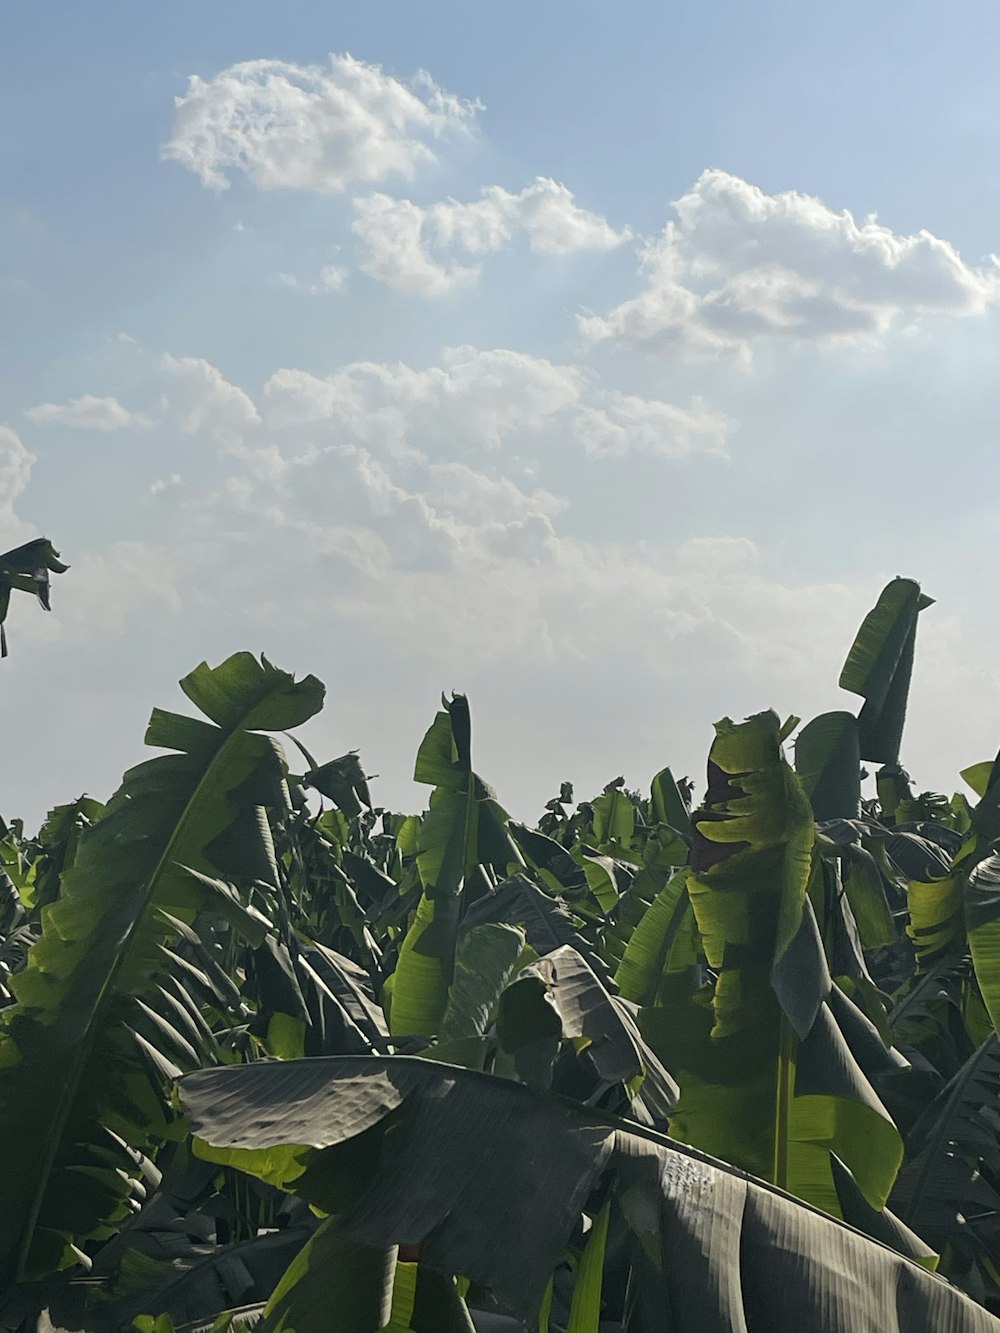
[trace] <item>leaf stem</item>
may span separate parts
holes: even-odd
[[[779,1041],[777,1065],[774,1143],[773,1184],[782,1189],[788,1189],[788,1172],[789,1138],[791,1104],[793,1099],[796,1067],[796,1035],[786,1014],[782,1010],[779,1021]]]

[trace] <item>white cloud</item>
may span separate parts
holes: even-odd
[[[24,415],[35,424],[58,424],[80,429],[108,432],[131,427],[146,427],[149,423],[148,417],[128,411],[115,397],[102,397],[87,394],[62,404],[47,402],[26,409]]]
[[[342,267],[334,265],[328,265],[321,269],[317,285],[318,290],[328,292],[339,291],[344,288],[347,278],[347,271]]]
[[[318,295],[339,292],[345,288],[348,276],[346,268],[335,265],[329,265],[322,268],[316,281],[303,280],[290,273],[284,272],[277,273],[274,280],[277,285],[299,291],[307,295]]]
[[[202,434],[225,447],[240,447],[247,432],[259,424],[260,418],[252,399],[240,388],[226,379],[216,367],[204,359],[191,357],[175,357],[166,353],[160,363],[172,386],[162,406],[175,414],[180,428],[188,435]]]
[[[502,476],[488,476],[461,462],[432,463],[427,467],[428,491],[437,512],[463,518],[467,522],[484,525],[494,522],[507,523],[520,520],[527,514],[537,514],[550,519],[566,508],[568,501],[538,487],[528,493],[509,478]]]
[[[177,473],[171,473],[169,476],[156,479],[150,486],[147,494],[151,497],[158,495],[173,487],[179,487],[184,485],[181,475]]]
[[[612,391],[604,391],[596,396],[593,405],[582,406],[576,417],[575,436],[586,452],[593,455],[624,456],[634,453],[645,453],[667,457],[681,457],[696,454],[727,456],[726,440],[734,424],[721,413],[710,410],[700,398],[694,398],[691,408],[683,408],[670,403]]]
[[[479,275],[479,267],[452,262],[446,264],[432,258],[425,248],[423,238],[424,210],[409,200],[393,199],[382,193],[354,201],[355,217],[351,228],[362,241],[361,269],[376,280],[403,292],[428,296],[443,296],[475,284]]]
[[[205,187],[224,190],[238,172],[260,190],[293,189],[327,193],[341,192],[354,182],[375,182],[394,175],[411,178],[418,167],[435,159],[432,144],[444,135],[471,128],[479,106],[440,89],[425,73],[406,85],[379,67],[345,55],[331,55],[327,67],[264,59],[234,64],[209,79],[191,75],[186,93],[176,98],[174,128],[162,154],[196,173]]]
[[[553,180],[541,177],[516,195],[496,185],[484,189],[479,200],[464,203],[449,199],[425,207],[380,193],[355,200],[352,229],[362,244],[360,267],[371,276],[396,290],[439,297],[476,283],[480,270],[476,263],[460,262],[504,249],[519,234],[527,237],[532,251],[548,255],[564,255],[583,250],[600,251],[616,248],[630,236],[627,229],[616,231],[603,217],[580,207],[567,187]]]
[[[8,549],[30,535],[29,526],[16,515],[15,505],[28,483],[35,458],[24,445],[19,436],[10,428],[0,425],[0,523],[3,535],[0,539],[0,549]]]
[[[585,370],[506,350],[483,351],[453,348],[432,368],[355,362],[322,379],[299,369],[275,372],[256,405],[244,394],[245,443],[219,436],[210,413],[189,424],[209,441],[221,443],[240,467],[220,493],[177,497],[200,536],[195,549],[219,571],[214,595],[235,604],[253,588],[254,607],[274,625],[296,623],[318,579],[332,622],[398,647],[436,673],[455,660],[474,673],[530,655],[541,672],[564,667],[589,679],[623,652],[643,680],[697,681],[700,689],[733,675],[756,684],[779,666],[784,678],[807,682],[817,652],[836,635],[825,625],[831,603],[863,610],[863,599],[849,589],[792,588],[758,574],[756,545],[742,535],[719,535],[648,548],[571,534],[565,526],[568,499],[532,482],[532,473],[552,450],[577,449],[579,456],[647,451],[664,456],[723,452],[728,424],[697,403],[689,411],[610,389]],[[252,467],[253,449],[282,449],[282,466],[266,477]],[[197,362],[197,382],[217,390],[224,379]],[[239,552],[239,560],[207,552],[206,540]]]
[[[1000,296],[1000,268],[970,268],[951,244],[925,231],[909,236],[898,235],[872,217],[859,222],[847,210],[836,214],[817,198],[790,191],[771,196],[736,176],[708,169],[675,205],[677,219],[646,247],[642,260],[643,290],[605,315],[586,315],[580,324],[592,339],[611,339],[657,351],[748,356],[755,338],[774,337],[829,342],[877,340],[894,327],[924,315],[969,316],[980,314]]]
[[[557,524],[567,502],[533,481],[536,466],[553,453],[624,456],[635,450],[670,457],[723,454],[729,422],[697,402],[687,409],[609,389],[584,369],[502,349],[486,351],[465,347],[448,349],[439,365],[420,370],[404,364],[352,363],[323,378],[288,368],[271,375],[258,404],[207,362],[194,358],[165,358],[164,366],[176,386],[165,398],[164,413],[188,433],[222,448],[244,468],[231,476],[222,495],[201,495],[176,487],[177,503],[193,513],[201,508],[210,527],[212,507],[220,505],[259,524],[294,532],[293,545],[334,556],[356,578],[383,578],[396,573],[441,577],[461,566],[551,562],[561,540]],[[162,502],[170,503],[171,490],[163,482],[154,487]]]
[[[564,440],[586,453],[623,456],[638,451],[672,458],[692,454],[723,455],[731,422],[696,399],[690,409],[609,389],[577,365],[562,365],[508,349],[484,351],[462,346],[446,350],[442,364],[422,371],[402,364],[353,363],[322,379],[300,370],[279,370],[265,384],[264,415],[273,426],[317,425],[370,446],[437,457],[503,449],[531,452]]]

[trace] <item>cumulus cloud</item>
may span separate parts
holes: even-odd
[[[279,370],[265,384],[263,412],[277,426],[320,424],[360,441],[405,453],[416,451],[422,456],[499,450],[537,450],[565,440],[587,454],[624,456],[636,452],[675,458],[693,454],[724,455],[732,422],[696,399],[689,408],[608,389],[584,369],[507,349],[483,350],[462,346],[446,350],[440,365],[421,370],[406,365],[367,362],[351,363],[323,379],[300,370]]]
[[[24,415],[35,424],[58,424],[80,429],[108,432],[131,427],[141,427],[149,424],[148,417],[130,412],[115,397],[102,397],[86,394],[80,397],[61,404],[45,402],[26,409]]]
[[[243,443],[247,431],[259,424],[260,418],[253,401],[245,391],[226,379],[218,368],[202,358],[180,357],[165,354],[162,359],[162,369],[172,383],[172,389],[162,405],[175,413],[180,427],[188,435],[204,434],[210,439],[225,446],[234,446]]]
[[[210,78],[190,76],[186,93],[176,98],[173,132],[162,154],[196,174],[204,186],[221,191],[239,173],[260,190],[292,189],[338,194],[354,182],[376,182],[391,176],[412,177],[417,168],[436,159],[432,145],[446,134],[470,130],[479,107],[439,88],[426,73],[405,84],[378,66],[340,54],[330,56],[326,67],[265,59],[236,63]]]
[[[587,454],[622,457],[636,452],[671,457],[680,457],[696,454],[726,456],[726,440],[734,424],[722,414],[709,409],[701,398],[695,397],[689,409],[671,403],[608,390],[596,395],[594,403],[581,406],[575,421],[575,436]]]
[[[375,279],[399,291],[439,297],[476,283],[481,268],[468,260],[504,249],[518,234],[526,237],[533,252],[549,255],[564,255],[578,251],[607,251],[621,245],[630,235],[628,229],[616,230],[600,215],[579,207],[567,186],[542,176],[517,194],[495,185],[484,189],[476,202],[459,202],[451,199],[425,206],[379,193],[355,200],[352,230],[361,243],[360,268]]]
[[[1000,295],[1000,268],[970,268],[951,244],[925,231],[907,236],[897,234],[871,216],[860,222],[848,211],[836,213],[816,197],[794,192],[769,195],[738,177],[715,169],[705,171],[675,206],[677,217],[644,250],[641,263],[643,290],[604,315],[586,315],[580,320],[585,333],[595,340],[611,339],[659,352],[748,356],[755,340],[762,337],[837,342],[879,339],[895,326],[923,315],[968,316],[980,314]]]
[[[341,576],[366,580],[398,574],[443,577],[456,569],[513,562],[526,567],[552,562],[560,541],[559,518],[567,502],[533,480],[538,465],[559,450],[564,458],[644,452],[666,457],[723,454],[730,422],[696,401],[688,409],[607,388],[592,372],[505,349],[448,349],[440,364],[426,368],[371,362],[348,363],[325,378],[292,368],[273,373],[256,401],[205,360],[164,357],[163,420],[227,454],[237,466],[221,493],[203,496],[184,487],[155,486],[158,501],[209,515],[219,505],[245,521],[286,530],[292,545],[334,558]]]

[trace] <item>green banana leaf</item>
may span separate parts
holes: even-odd
[[[372,802],[367,783],[367,779],[356,751],[352,752],[310,770],[302,779],[303,785],[313,788],[333,801],[349,817],[359,814],[363,808],[372,809]]]
[[[861,759],[892,765],[897,764],[913,663],[917,618],[920,611],[933,604],[914,580],[895,578],[883,590],[875,606],[864,619],[843,667],[839,681],[841,688],[863,697],[865,702],[857,719]]]
[[[515,844],[506,831],[506,814],[496,802],[493,792],[471,769],[471,723],[466,696],[455,695],[436,716],[417,753],[414,780],[435,785],[429,809],[420,824],[415,858],[423,890],[412,922],[401,947],[391,990],[390,1029],[393,1035],[431,1035],[438,1033],[446,1011],[455,967],[455,956],[463,905],[463,891],[468,889],[474,872],[483,864],[497,866],[504,874],[510,864],[523,863]]]
[[[624,999],[643,1005],[655,1004],[664,972],[695,966],[697,959],[692,936],[694,921],[687,889],[687,882],[690,872],[689,867],[681,867],[660,891],[634,930],[615,974],[615,980]]]
[[[651,812],[655,821],[668,825],[686,837],[689,833],[690,823],[690,812],[669,766],[656,774],[651,783]]]
[[[524,931],[528,943],[539,956],[544,955],[563,945],[570,945],[586,957],[594,955],[593,948],[579,932],[580,921],[570,912],[565,900],[544,891],[524,874],[516,874],[502,881],[493,892],[482,897],[468,908],[463,924],[468,927],[493,921],[519,927]]]
[[[524,948],[525,936],[521,929],[506,924],[489,923],[474,926],[461,934],[456,952],[455,971],[439,1036],[442,1043],[484,1036],[492,1022],[501,996],[514,973]]]
[[[956,1252],[963,1256],[965,1268],[978,1272],[982,1288],[991,1293],[994,1306],[1000,1299],[1000,1279],[990,1259],[1000,1206],[1000,1043],[992,1033],[942,1090],[907,1136],[907,1159],[891,1196],[893,1210],[939,1251],[951,1252],[950,1267],[959,1268],[954,1261]]]
[[[640,1096],[649,1113],[663,1121],[677,1102],[678,1087],[641,1038],[633,1010],[611,992],[587,961],[571,946],[563,946],[525,967],[503,993],[497,1011],[496,1030],[502,1050],[513,1055],[521,1079],[536,1086],[549,1086],[552,1068],[560,1043],[567,1040],[592,1067],[600,1081],[606,1085],[623,1084],[633,1098]]]
[[[795,741],[795,769],[804,790],[811,803],[815,819],[820,822],[838,818],[853,820],[859,818],[861,794],[861,757],[857,718],[848,712],[838,711],[821,714],[801,729]]]
[[[59,554],[48,539],[39,538],[0,554],[0,656],[7,657],[7,644],[5,624],[12,589],[34,594],[43,610],[50,611],[50,573],[63,573],[70,567],[59,560]]]
[[[286,801],[280,752],[262,729],[289,729],[310,717],[322,706],[323,686],[312,676],[301,681],[244,652],[212,670],[204,663],[180,683],[211,722],[153,710],[146,743],[175,751],[132,768],[101,820],[84,832],[57,901],[42,909],[42,935],[29,952],[26,968],[10,983],[18,1003],[0,1013],[0,1134],[18,1150],[10,1155],[4,1174],[4,1206],[0,1213],[0,1268],[10,1280],[45,1273],[80,1260],[79,1239],[101,1235],[128,1214],[141,1188],[134,1159],[168,1132],[157,1080],[177,1074],[175,1060],[186,1041],[156,1004],[156,985],[174,956],[163,948],[202,909],[224,914],[249,937],[263,938],[264,926],[220,880],[277,882],[265,807]]]
[[[569,1317],[565,1333],[600,1333],[602,1306],[602,1291],[611,1203],[609,1198],[595,1216],[576,1271]]]
[[[995,1031],[1000,1031],[1000,854],[994,854],[978,862],[965,877],[964,915],[973,962],[983,999],[990,1016]]]
[[[735,1329],[804,1333],[995,1333],[1000,1323],[956,1289],[912,1261],[764,1183],[653,1131],[501,1079],[406,1057],[306,1061],[201,1071],[181,1080],[180,1096],[204,1157],[268,1175],[281,1157],[289,1172],[287,1185],[333,1213],[345,1237],[370,1247],[419,1246],[420,1261],[445,1273],[461,1273],[488,1289],[514,1313],[534,1322],[561,1255],[585,1210],[598,1220],[608,1191],[626,1223],[624,1306],[607,1314],[629,1333],[662,1328],[668,1311],[671,1333],[731,1333]],[[331,1299],[330,1333],[340,1333]]]
[[[336,1291],[336,1318],[340,1333],[374,1333],[388,1325],[392,1306],[393,1275],[396,1263],[396,1246],[368,1246],[354,1240],[328,1218],[305,1244],[284,1274],[265,1306],[262,1333],[326,1333],[330,1326],[330,1292]]]

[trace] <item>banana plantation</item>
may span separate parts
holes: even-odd
[[[902,577],[885,587],[848,649],[839,680],[859,708],[802,720],[770,712],[716,723],[703,792],[663,768],[642,793],[617,780],[586,801],[565,783],[533,828],[513,820],[474,764],[469,702],[460,694],[443,700],[415,756],[414,779],[428,790],[424,812],[400,815],[379,807],[358,754],[312,757],[294,733],[323,707],[324,685],[244,652],[183,679],[189,713],[152,710],[144,742],[154,753],[128,771],[106,805],[89,796],[53,807],[37,834],[12,817],[0,826],[0,1329],[10,1332],[399,1333],[983,1333],[1000,1330],[1000,768],[989,737],[954,797],[914,788],[899,761],[918,622],[931,599]],[[0,621],[12,591],[34,592],[47,607],[50,573],[64,569],[47,541],[0,555]]]

